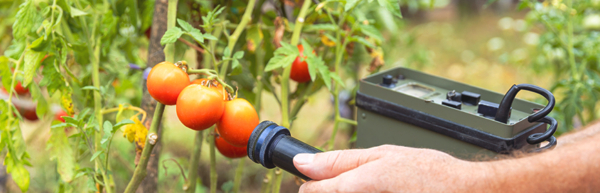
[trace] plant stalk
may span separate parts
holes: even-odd
[[[280,191],[281,183],[283,179],[283,172],[280,168],[276,168],[275,171],[275,182],[272,193],[279,193]]]
[[[339,100],[339,96],[340,88],[338,83],[334,82],[332,83],[335,84],[334,92],[333,92],[335,112],[334,127],[330,138],[327,144],[328,144],[327,149],[330,150],[334,148],[335,139],[337,135],[337,131],[338,131],[341,120]],[[353,31],[355,26],[353,25],[350,32],[346,33],[346,38],[344,38],[342,45],[336,45],[335,71],[339,75],[343,58],[344,52],[345,54],[345,49],[348,43],[348,37],[350,37]],[[346,15],[342,12],[338,26],[341,28],[336,32],[336,37],[340,42],[342,33],[341,30],[346,21]]]
[[[159,102],[156,106],[151,125],[145,144],[139,163],[135,169],[134,173],[124,192],[127,193],[134,193],[138,188],[142,181],[147,175],[147,167],[148,163],[152,150],[154,147],[158,138],[157,134],[156,134],[158,126],[160,125],[165,107],[165,105]],[[155,136],[156,139],[151,139],[152,136]]]
[[[236,28],[234,32],[231,36],[229,36],[227,48],[229,48],[230,52],[226,55],[223,57],[229,58],[233,52],[233,49],[238,39],[242,32],[245,28],[248,23],[252,20],[251,16],[254,9],[254,7],[256,0],[249,0],[241,21]],[[220,73],[219,77],[224,78],[228,68],[229,62],[230,61],[224,61],[221,67]]]
[[[292,65],[288,65],[284,70],[282,77],[281,85],[282,119],[281,126],[291,129],[290,127],[289,106],[289,78],[291,71]],[[291,45],[296,46],[299,42],[300,35],[304,22],[308,9],[313,1],[305,0],[302,6],[296,22],[291,41]],[[276,169],[275,174],[276,175],[273,190],[273,192],[279,193],[280,188],[283,177],[283,173],[280,169]]]
[[[581,76],[581,75],[578,70],[573,51],[574,47],[573,42],[573,21],[574,23],[573,17],[571,13],[572,7],[572,0],[567,0],[568,8],[568,9],[567,13],[569,22],[567,22],[567,38],[568,36],[567,42],[567,46],[568,58],[572,73],[572,77],[576,80],[580,80]]]
[[[213,127],[210,131],[209,135],[210,153],[210,192],[212,193],[216,193],[217,187],[217,181],[218,175],[216,169],[216,162],[215,145],[215,141],[216,127]]]
[[[204,135],[202,131],[196,131],[195,143],[194,144],[194,149],[191,155],[190,159],[190,163],[188,171],[188,177],[183,187],[186,193],[192,193],[196,192],[196,183],[198,175],[198,170],[200,159],[201,152],[204,136]]]
[[[171,28],[175,27],[176,23],[177,9],[178,0],[169,0],[168,2],[167,23],[167,29],[171,29]],[[164,49],[165,55],[165,60],[171,62],[175,63],[175,44],[167,44]]]
[[[234,178],[234,182],[233,193],[238,193],[240,189],[242,178],[243,180],[243,174],[245,163],[246,158],[242,158],[240,159],[239,160],[238,165],[236,169],[236,173]]]

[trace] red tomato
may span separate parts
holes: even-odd
[[[215,88],[210,88],[196,84],[191,84],[181,91],[176,104],[176,110],[179,120],[186,126],[194,130],[203,130],[208,128],[218,122],[222,115],[225,107],[225,103],[223,100],[223,94]]]
[[[64,123],[65,121],[63,117],[64,116],[68,116],[68,115],[65,111],[61,110],[55,114],[55,120],[56,120],[60,121]]]
[[[146,37],[149,39],[151,36],[151,32],[152,26],[149,26],[147,30],[144,32]]]
[[[17,105],[16,107],[17,109],[23,118],[24,118],[31,121],[37,121],[39,119],[36,113],[36,108],[19,108]]]
[[[230,158],[239,158],[243,157],[247,155],[246,147],[237,147],[233,145],[232,145],[226,141],[221,137],[217,135],[215,135],[215,145],[218,151],[224,156]]]
[[[178,97],[180,93],[186,86],[190,85],[189,75],[181,69],[176,66],[172,63],[168,62],[161,62],[152,68],[147,78],[147,87],[148,91],[153,98],[162,103],[166,105],[175,105]]]
[[[303,54],[304,49],[302,45],[298,43],[298,48],[300,53],[298,57],[296,58],[292,64],[291,72],[290,74],[290,78],[295,81],[301,83],[310,81],[311,79],[309,71],[307,61],[306,63],[306,58]],[[301,61],[301,56],[304,60],[305,61]]]
[[[21,82],[18,82],[18,80],[15,86],[15,92],[19,95],[24,95],[29,94],[29,90],[26,88],[22,86]]]
[[[220,121],[216,124],[219,132],[224,139],[231,144],[239,147],[243,147],[247,145],[250,136],[255,127],[259,124],[259,120],[258,115],[256,111],[252,105],[246,100],[242,98],[237,98],[232,100],[225,103],[225,109]]]

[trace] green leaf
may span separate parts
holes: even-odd
[[[244,51],[238,51],[234,54],[233,58],[240,59],[242,59],[244,55]]]
[[[361,0],[347,0],[345,6],[345,11],[348,11],[356,6],[360,1]]]
[[[251,25],[246,34],[246,39],[248,42],[252,42],[254,47],[255,48],[260,45],[264,38],[264,35],[259,25],[262,25],[260,24],[256,25]]]
[[[193,29],[190,33],[189,31],[189,35],[197,41],[201,43],[205,42],[204,41],[204,35],[200,32],[201,31],[197,29]]]
[[[26,42],[24,41],[18,41],[15,39],[14,38],[11,42],[9,47],[4,51],[4,55],[7,57],[17,60],[18,60],[25,49],[26,47]]]
[[[103,153],[103,150],[101,150],[96,152],[92,155],[92,156],[90,160],[90,162],[95,160],[99,155]]]
[[[374,45],[369,41],[362,37],[358,36],[354,36],[349,39],[352,41],[357,42],[371,48],[375,48],[375,45]]]
[[[341,79],[341,77],[337,76],[339,75],[334,72],[331,72],[330,75],[333,80],[338,83],[341,87],[345,87],[345,85]]]
[[[224,191],[222,192],[228,193],[226,192],[231,192],[233,190],[234,186],[234,182],[231,180],[228,181],[222,184],[221,189],[222,190]]]
[[[86,86],[81,89],[83,90],[92,90],[100,92],[100,91],[97,87],[93,86]]]
[[[121,121],[113,126],[113,128],[111,132],[113,133],[118,129],[123,126],[129,124],[134,124],[135,122],[129,119],[125,119]]]
[[[302,39],[301,43],[302,43],[304,49],[303,53],[306,57],[307,56],[306,60],[308,67],[310,76],[312,81],[316,80],[318,70],[318,66],[324,65],[324,61],[319,57],[318,57],[313,53],[313,49],[308,42],[303,39]]]
[[[386,8],[389,11],[396,16],[402,18],[402,13],[401,15],[399,0],[378,0],[379,5]]]
[[[71,13],[71,17],[75,18],[75,17],[87,15],[90,13],[85,12],[74,7],[70,7]]]
[[[41,89],[38,84],[31,84],[29,87],[30,92],[32,97],[37,103],[35,110],[36,110],[36,115],[39,117],[43,117],[48,111],[49,107],[48,103],[42,93]]]
[[[60,128],[64,128],[68,126],[68,124],[66,123],[61,123],[59,124],[55,124],[51,126],[51,129]]]
[[[378,29],[371,25],[360,25],[360,29],[362,33],[366,35],[379,41],[381,41],[383,40],[383,36],[382,35]]]
[[[109,122],[111,121],[105,121],[103,125],[103,129],[104,133],[101,142],[101,144],[104,144],[109,141],[112,136],[113,132],[113,125]]]
[[[291,45],[284,42],[281,42],[282,47],[279,48],[275,51],[274,56],[269,61],[266,67],[265,68],[265,72],[266,72],[279,68],[284,68],[291,64],[299,54],[299,53],[298,49],[294,46]]]
[[[321,76],[323,79],[323,81],[328,89],[328,90],[332,91],[331,82],[331,78],[329,68],[325,65],[320,65],[322,66],[317,66],[318,70],[321,75]]]
[[[47,145],[50,150],[51,154],[50,160],[57,160],[57,170],[62,180],[68,183],[74,179],[75,170],[75,166],[76,162],[75,161],[74,152],[72,149],[64,129],[60,128],[55,128],[51,129],[52,133]]]
[[[30,175],[29,173],[24,166],[24,164],[20,162],[12,164],[11,163],[12,167],[11,166],[9,170],[9,164],[8,164],[7,164],[5,159],[5,163],[7,166],[7,173],[11,173],[12,179],[17,185],[21,190],[23,192],[27,192],[28,189],[30,184]],[[8,158],[9,157],[5,158],[8,159]],[[9,159],[12,160],[14,159]]]
[[[163,45],[171,43],[175,43],[184,33],[181,29],[177,27],[173,27],[166,31],[164,35],[161,40],[161,45]]]
[[[230,51],[229,47],[226,47],[223,52],[222,60],[230,59],[231,53],[231,49]]]
[[[13,31],[13,37],[19,40],[25,37],[29,33],[30,33],[36,24],[40,23],[35,21],[39,13],[36,8],[33,0],[27,0],[19,6],[19,11],[17,12],[16,19],[12,27]]]
[[[41,51],[45,49],[48,45],[49,41],[45,40],[43,36],[32,42],[30,46],[31,50],[37,51]]]
[[[192,32],[195,28],[190,24],[186,21],[179,19],[177,19],[177,22],[184,31],[188,32]]]
[[[98,192],[98,190],[96,186],[96,183],[94,179],[93,175],[89,174],[91,175],[88,175],[87,185],[88,191],[94,192]]]
[[[331,24],[311,24],[313,25],[308,25],[305,27],[304,28],[305,31],[318,31],[322,30],[327,31],[335,31],[339,28],[335,25]]]
[[[32,82],[34,75],[35,77],[36,72],[40,65],[42,59],[45,55],[47,53],[43,52],[39,52],[31,50],[27,51],[26,52],[24,58],[24,77],[23,86],[28,86],[28,84]]]
[[[237,59],[233,59],[232,62],[232,72],[228,74],[231,76],[237,75],[242,73],[243,71],[242,67],[238,60]]]
[[[216,37],[211,34],[210,34],[206,33],[208,34],[203,34],[205,39],[212,40],[218,40]]]

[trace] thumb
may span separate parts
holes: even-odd
[[[360,150],[349,150],[333,151],[314,154],[301,153],[296,155],[293,159],[294,165],[300,172],[314,180],[320,180],[332,178],[337,176],[340,174],[358,167],[369,162],[379,159],[383,154],[374,149],[362,149]]]

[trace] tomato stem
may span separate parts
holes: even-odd
[[[175,27],[176,23],[177,10],[177,6],[178,0],[169,0],[168,2],[167,23],[167,29],[171,29],[171,28]],[[167,44],[164,49],[165,56],[165,60],[171,62],[175,63],[175,45],[176,44],[172,43],[171,44]]]
[[[226,58],[230,58],[233,53],[233,49],[242,32],[245,28],[248,23],[252,20],[251,15],[255,5],[256,0],[249,0],[241,21],[231,36],[228,37],[228,43],[227,47],[231,51],[227,54],[229,55],[223,56]],[[219,77],[224,78],[228,68],[229,61],[223,61],[220,72]]]
[[[218,175],[216,169],[216,163],[215,144],[215,137],[212,135],[209,136],[210,152],[210,192],[212,193],[216,193],[217,187],[217,179]],[[210,129],[210,134],[215,134],[215,131],[216,127],[214,127]]]
[[[190,163],[188,171],[188,177],[184,185],[183,189],[184,189],[186,193],[192,193],[196,192],[196,182],[198,174],[198,170],[200,159],[201,152],[204,136],[204,132],[202,131],[196,131],[196,135],[195,139],[194,148],[190,158]]]
[[[240,159],[239,159],[237,168],[236,169],[236,173],[234,178],[234,182],[233,193],[238,193],[240,189],[241,183],[243,178],[243,174],[245,163],[246,158],[242,158]]]
[[[288,65],[284,70],[282,75],[281,88],[281,95],[282,119],[281,126],[291,129],[290,127],[289,106],[289,82],[292,65]],[[300,33],[303,26],[305,17],[310,6],[313,1],[305,0],[302,6],[296,22],[291,41],[291,45],[296,46],[299,42]],[[273,192],[279,192],[281,184],[283,178],[283,174],[280,169],[276,169],[275,176],[276,174],[275,183],[273,188]]]
[[[572,73],[572,76],[574,80],[580,80],[581,76],[579,72],[578,73],[577,63],[576,65],[573,49],[574,51],[573,38],[573,22],[574,24],[573,16],[571,13],[571,11],[567,11],[568,18],[567,27],[567,44],[568,50],[567,48],[568,58],[568,62],[570,65]],[[572,0],[567,0],[568,10],[572,10]]]
[[[263,182],[260,193],[266,193],[270,192],[272,186],[272,182],[273,180],[271,179],[273,175],[274,171],[273,169],[269,170],[268,170],[264,177]]]
[[[140,161],[135,169],[134,173],[124,192],[127,193],[134,193],[137,189],[147,174],[147,168],[148,162],[150,158],[151,153],[157,141],[154,141],[149,137],[156,134],[158,127],[161,123],[162,118],[165,107],[165,105],[159,102],[158,102],[156,106],[149,132],[148,139],[146,140],[144,148],[141,156]]]
[[[335,112],[334,127],[330,138],[327,143],[327,150],[330,150],[334,148],[334,144],[338,129],[339,129],[340,122],[346,122],[352,124],[354,124],[341,118],[340,111],[340,103],[339,99],[340,87],[338,83],[334,81],[333,83],[335,87],[333,92]],[[345,37],[343,41],[342,45],[336,45],[335,66],[335,72],[339,75],[341,72],[341,65],[345,51],[346,51],[346,47],[349,42],[348,40],[351,36],[354,29],[357,25],[352,25],[351,30],[347,33],[345,33]],[[346,16],[342,10],[340,18],[341,19],[338,23],[339,28],[336,32],[336,40],[341,41],[342,32],[342,28],[346,21]]]
[[[275,171],[275,182],[272,193],[279,193],[280,191],[281,183],[283,179],[283,172],[280,168],[276,168]]]

